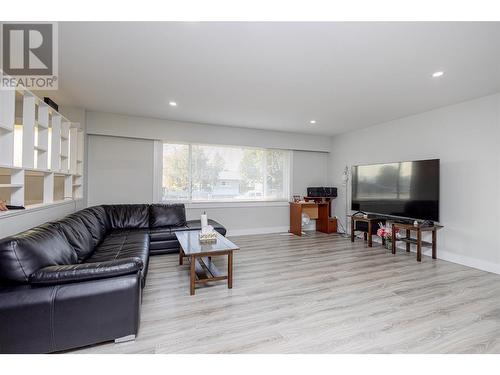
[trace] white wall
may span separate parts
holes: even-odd
[[[155,152],[154,141],[146,139],[136,139],[120,137],[88,135],[88,162],[89,172],[88,177],[89,205],[117,203],[146,203],[155,201],[154,189],[157,182],[154,175],[154,156]],[[226,203],[188,204],[186,212],[188,219],[198,219],[202,212],[206,211],[210,217],[226,226],[231,235],[241,234],[287,232],[289,225],[289,210],[287,202],[252,203]],[[307,186],[324,185],[328,182],[327,174],[328,154],[323,152],[315,152],[293,151],[291,176],[293,193],[305,195]]]
[[[330,146],[330,141],[329,137],[313,135],[284,132],[222,126],[165,120],[97,112],[87,112],[87,134],[120,136],[134,138],[163,140],[173,142],[220,144],[250,146],[256,147],[329,152]]]
[[[485,270],[500,273],[500,242],[498,234],[500,221],[498,213],[500,209],[500,94],[497,94],[397,120],[338,136],[332,138],[330,169],[331,183],[339,186],[339,196],[334,211],[341,218],[345,218],[345,188],[341,188],[343,167],[359,164],[437,158],[441,159],[440,194],[440,219],[444,227],[438,234],[438,257]],[[350,201],[350,185],[348,197]]]

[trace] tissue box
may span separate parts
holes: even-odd
[[[217,238],[217,232],[210,226],[206,226],[208,227],[203,227],[201,231],[199,233],[199,238],[200,242],[216,242]]]
[[[217,232],[213,231],[211,232],[204,232],[206,233],[200,232],[198,235],[200,242],[217,242]]]

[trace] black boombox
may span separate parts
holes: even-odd
[[[308,187],[307,190],[307,196],[310,197],[326,197],[333,198],[337,197],[337,188],[335,187]]]

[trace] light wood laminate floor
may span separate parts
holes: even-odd
[[[136,341],[118,344],[108,343],[80,349],[78,353],[487,353],[500,353],[500,276],[424,256],[421,264],[416,262],[415,255],[401,251],[395,256],[378,245],[369,249],[361,239],[353,243],[339,236],[314,233],[302,238],[278,235],[244,236],[231,239],[242,248],[235,254],[234,285],[231,291],[224,282],[197,288],[195,297],[189,295],[188,265],[178,266],[178,255],[151,256],[147,285],[144,290],[140,330]],[[225,266],[226,258],[213,259],[221,268]]]

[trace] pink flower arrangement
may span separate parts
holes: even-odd
[[[385,228],[379,228],[377,231],[377,235],[382,238],[386,238],[387,237],[392,236],[392,233],[388,230]]]
[[[377,235],[382,238],[391,240],[392,238],[392,229],[389,227],[379,224],[380,226],[380,227],[377,231]],[[397,234],[399,230],[397,228],[396,230],[396,234]]]

